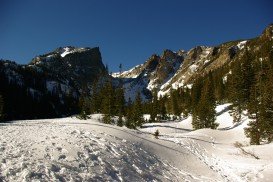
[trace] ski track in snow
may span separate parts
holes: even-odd
[[[173,142],[187,149],[193,154],[201,161],[206,164],[209,168],[218,173],[222,177],[224,181],[234,181],[238,182],[251,181],[260,181],[258,180],[264,177],[261,173],[265,168],[266,170],[266,166],[257,166],[253,167],[249,166],[248,167],[244,166],[244,168],[242,172],[242,167],[240,165],[236,166],[232,165],[231,164],[230,162],[220,158],[216,155],[208,151],[201,145],[193,139],[192,139],[185,137],[185,139],[181,139],[170,137],[172,136],[165,135],[158,138],[160,139]],[[203,136],[200,138],[208,137],[207,139],[209,142],[212,148],[216,148],[215,143],[216,143],[214,138],[207,136]]]
[[[230,172],[229,166],[222,160],[216,156],[212,155],[214,154],[209,154],[207,150],[203,147],[202,147],[193,139],[186,139],[185,141],[177,139],[175,141],[173,137],[165,136],[166,137],[162,136],[164,137],[160,137],[160,139],[174,142],[179,145],[187,149],[193,154],[200,160],[206,164],[208,166],[214,171],[221,175],[225,181],[241,181],[241,179],[237,176]],[[214,146],[214,139],[211,139],[211,144],[213,148]]]
[[[0,126],[0,181],[194,181],[199,180],[186,172],[180,170],[163,160],[143,149],[139,145],[105,133],[104,132],[85,130],[55,122],[34,122],[31,121],[27,122],[18,122],[11,124],[5,124]]]
[[[0,182],[4,181],[232,181],[236,182],[247,181],[271,181],[271,175],[273,170],[272,155],[273,144],[258,146],[243,146],[244,151],[251,152],[247,154],[233,144],[237,142],[243,143],[247,142],[243,129],[249,121],[243,116],[242,124],[232,127],[228,125],[233,125],[226,109],[227,105],[221,105],[218,112],[219,130],[204,129],[193,131],[190,125],[191,121],[190,117],[180,122],[156,123],[149,123],[137,131],[103,124],[99,122],[99,115],[93,119],[82,121],[75,118],[69,118],[26,121],[18,121],[8,124],[0,124]],[[161,132],[157,140],[147,138],[148,134],[153,134],[157,128]],[[261,159],[258,160],[249,154],[254,154]],[[175,148],[180,150],[171,150]]]

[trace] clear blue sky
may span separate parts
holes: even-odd
[[[251,38],[259,35],[268,24],[273,22],[273,5],[272,0],[191,0],[184,1],[180,0],[77,0],[0,0],[0,58],[13,60],[21,64],[28,63],[33,57],[53,50],[58,47],[70,45],[80,47],[90,47],[99,46],[103,57],[103,62],[108,64],[111,71],[117,71],[119,63],[122,63],[126,69],[144,62],[148,57],[154,53],[161,54],[164,49],[178,50],[181,49],[187,50],[198,45],[216,45],[229,40],[244,39]]]

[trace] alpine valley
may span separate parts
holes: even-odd
[[[154,54],[143,63],[127,71],[122,71],[122,63],[118,73],[110,73],[102,61],[102,56],[98,47],[93,48],[61,47],[51,52],[33,58],[29,64],[22,65],[6,60],[0,60],[0,182],[20,181],[118,181],[188,181],[199,182],[230,181],[234,182],[255,181],[272,182],[273,165],[273,25],[269,25],[260,36],[252,39],[231,41],[213,47],[197,46],[187,51],[181,50],[175,51],[165,49],[161,55]]]

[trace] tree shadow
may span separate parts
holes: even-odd
[[[167,146],[147,139],[143,137],[141,137],[135,134],[128,131],[117,128],[110,125],[109,126],[100,124],[90,123],[78,123],[68,122],[70,123],[66,123],[64,124],[85,125],[91,125],[103,127],[110,128],[116,130],[121,131],[130,135],[137,138],[151,143],[155,145],[157,145],[161,147],[163,147],[170,150],[177,152],[181,154],[189,154],[184,152],[183,152],[173,148]],[[134,131],[135,133],[142,134],[148,134],[143,132],[142,132],[138,130]]]
[[[180,128],[169,126],[162,125],[156,124],[155,125],[143,126],[141,127],[144,128],[149,128],[156,127],[169,128],[177,130],[185,131],[189,132],[194,130],[188,129]]]

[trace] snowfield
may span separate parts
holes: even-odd
[[[136,130],[131,130],[126,128],[103,124],[99,120],[100,115],[93,115],[92,119],[82,120],[73,117],[58,119],[19,121],[0,125],[0,181],[237,181],[272,181],[271,176],[273,172],[273,144],[266,144],[259,146],[248,146],[248,140],[244,135],[243,128],[247,126],[248,120],[244,115],[242,122],[234,126],[228,113],[227,104],[217,107],[218,116],[216,121],[220,123],[219,130],[204,129],[193,131],[191,125],[191,116],[179,122],[153,123],[145,124],[143,128]],[[161,133],[157,140],[152,134],[157,129]]]

